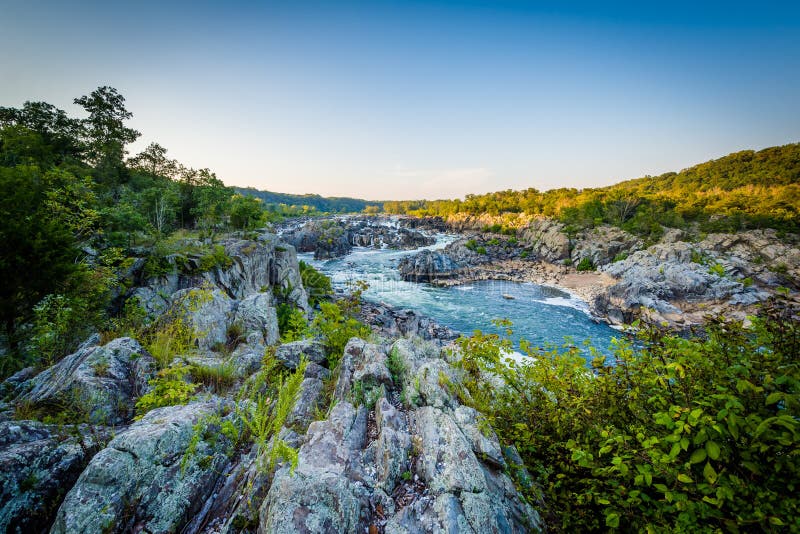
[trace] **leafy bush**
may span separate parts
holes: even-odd
[[[615,263],[627,259],[628,255],[627,253],[623,252],[615,255],[613,259],[612,258],[612,263]]]
[[[329,368],[333,369],[337,365],[350,338],[355,337],[367,337],[371,331],[369,327],[343,311],[342,307],[336,303],[322,302],[320,306],[320,310],[312,322],[311,329],[323,339],[328,357]]]
[[[708,270],[709,274],[712,274],[720,277],[724,277],[725,275],[725,270],[723,265],[719,263],[714,263],[716,264],[711,265]]]
[[[202,272],[210,271],[217,268],[226,269],[232,266],[233,262],[232,258],[228,256],[223,246],[219,245],[214,245],[210,252],[200,257],[199,262],[199,271]]]
[[[304,261],[299,262],[301,278],[305,289],[309,298],[309,302],[312,306],[316,306],[320,301],[329,298],[333,293],[331,279]]]
[[[580,272],[589,271],[594,271],[595,267],[593,263],[589,257],[583,257],[576,267],[576,270]]]
[[[510,348],[509,341],[480,333],[460,341],[466,378],[462,399],[485,413],[503,442],[515,445],[540,485],[543,496],[533,486],[526,489],[529,500],[544,498],[551,530],[592,531],[621,528],[632,531],[669,532],[767,531],[784,525],[789,531],[800,529],[800,364],[800,331],[796,318],[800,308],[772,303],[753,321],[753,330],[744,330],[741,323],[719,319],[708,322],[707,337],[685,339],[650,328],[644,330],[637,348],[624,340],[615,344],[612,363],[596,357],[590,370],[577,348],[540,353],[523,344],[523,349],[534,357],[518,363],[504,358],[502,349]],[[482,376],[484,372],[499,375],[507,387],[495,389]]]
[[[303,312],[294,305],[287,303],[280,303],[277,308],[278,325],[282,343],[287,343],[300,340],[306,338],[309,332],[308,322]]]
[[[285,425],[297,399],[307,366],[307,360],[303,357],[295,371],[286,378],[280,374],[270,376],[268,373],[260,373],[255,382],[263,382],[269,394],[259,393],[261,384],[251,384],[253,392],[248,400],[240,404],[236,413],[250,433],[258,449],[259,468],[263,471],[271,471],[279,458],[290,462],[292,471],[296,468],[298,459],[297,451],[288,445],[283,439],[279,439],[277,435]],[[277,395],[277,399],[273,400],[268,394]]]
[[[136,403],[136,410],[139,418],[149,411],[160,407],[187,404],[199,386],[186,380],[190,370],[187,366],[182,364],[160,370],[154,379],[150,379],[149,383],[152,389],[140,397]]]

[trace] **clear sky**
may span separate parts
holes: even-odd
[[[0,106],[19,106],[26,100],[45,100],[78,115],[72,99],[105,84],[116,87],[127,99],[133,126],[143,133],[132,152],[155,140],[169,149],[169,155],[193,167],[211,167],[225,183],[278,191],[381,199],[454,197],[509,188],[590,187],[681,168],[735,151],[800,141],[800,2],[634,2],[397,1],[295,0],[250,2],[233,0],[224,2],[0,0]]]

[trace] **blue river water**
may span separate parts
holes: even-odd
[[[592,319],[584,302],[576,297],[557,288],[529,283],[501,281],[484,281],[446,288],[404,281],[399,276],[397,265],[402,257],[416,252],[421,249],[408,251],[365,249],[357,249],[345,257],[328,260],[313,260],[313,254],[298,254],[299,258],[314,266],[330,277],[335,288],[344,289],[348,284],[358,280],[366,281],[370,286],[364,295],[366,299],[416,311],[463,334],[470,334],[475,330],[486,332],[503,333],[491,322],[495,319],[509,319],[513,324],[512,340],[517,348],[521,339],[527,340],[532,346],[543,348],[567,344],[577,346],[589,357],[590,353],[586,342],[607,356],[613,337],[621,337],[621,333]],[[426,248],[432,249],[441,248],[453,238],[440,235],[436,244]]]

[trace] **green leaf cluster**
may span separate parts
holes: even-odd
[[[772,302],[754,319],[752,329],[744,329],[741,323],[718,318],[710,321],[705,336],[686,339],[647,327],[635,343],[620,339],[608,359],[598,354],[590,366],[575,347],[543,352],[522,344],[530,357],[521,362],[506,357],[509,341],[479,332],[460,341],[465,379],[462,400],[481,410],[504,443],[515,445],[539,485],[526,492],[532,501],[544,497],[545,513],[552,529],[570,532],[622,528],[633,531],[672,532],[763,531],[784,525],[792,531],[800,528],[800,380],[798,307],[785,302]],[[498,388],[485,374],[499,375],[505,385]]]

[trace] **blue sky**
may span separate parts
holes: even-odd
[[[681,168],[738,150],[800,141],[800,9],[797,2],[637,2],[417,2],[411,1],[243,2],[83,2],[0,0],[0,106],[19,106],[26,100],[45,100],[78,115],[71,99],[106,83],[122,91],[135,118],[130,123],[144,134],[132,152],[155,140],[168,148],[170,155],[194,167],[211,167],[226,183],[279,191],[382,199],[454,197],[509,188],[590,187]]]

